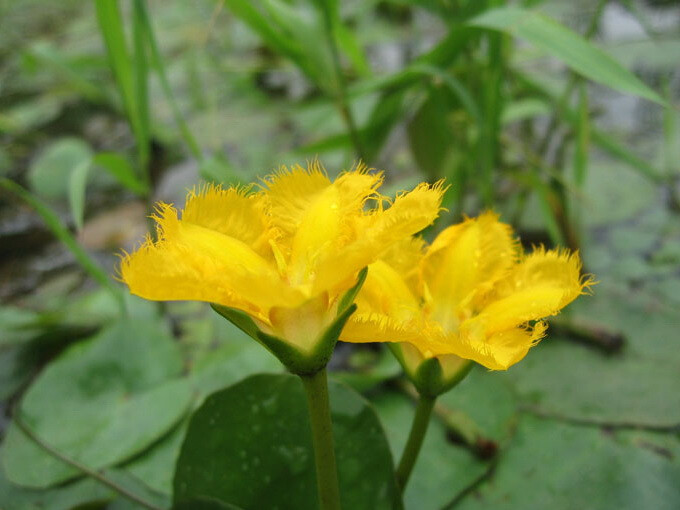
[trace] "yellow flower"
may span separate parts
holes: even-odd
[[[397,197],[389,207],[382,206],[386,199],[377,192],[382,182],[382,173],[369,173],[363,166],[343,173],[333,183],[318,164],[314,163],[307,170],[297,166],[290,170],[285,168],[263,179],[261,186],[240,188],[206,185],[198,193],[190,192],[182,214],[170,205],[159,203],[154,219],[157,223],[157,241],[147,239],[137,251],[123,258],[120,268],[121,278],[129,287],[132,293],[151,300],[190,300],[205,301],[247,313],[261,331],[283,340],[301,352],[311,352],[325,329],[335,320],[342,295],[355,284],[360,270],[374,261],[394,243],[421,230],[438,216],[443,189],[441,185],[430,186],[423,184]]]
[[[357,298],[358,310],[350,319],[340,339],[352,342],[405,342],[396,353],[410,376],[414,377],[423,361],[433,358],[439,359],[444,379],[453,377],[466,367],[464,360],[472,360],[494,370],[503,370],[520,361],[545,334],[546,324],[541,319],[555,314],[581,294],[594,282],[589,278],[582,278],[580,274],[581,264],[577,254],[540,248],[527,255],[513,236],[511,227],[498,221],[497,215],[489,212],[448,228],[441,232],[429,247],[417,238],[402,242],[391,250],[380,260],[370,265],[367,278]]]

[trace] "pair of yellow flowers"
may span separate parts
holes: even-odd
[[[579,256],[561,251],[539,249],[525,255],[511,228],[490,212],[444,229],[430,245],[414,235],[432,223],[441,211],[442,184],[423,184],[391,201],[378,192],[383,176],[360,167],[342,174],[333,182],[317,163],[307,168],[283,169],[264,179],[257,188],[229,188],[207,185],[197,193],[190,193],[181,217],[171,205],[159,204],[155,218],[158,224],[157,241],[148,238],[138,250],[123,258],[119,272],[132,293],[151,300],[195,300],[209,302],[245,312],[263,333],[278,338],[299,352],[311,352],[337,316],[343,295],[355,285],[361,270],[368,266],[368,275],[355,300],[358,307],[341,329],[340,340],[351,342],[397,342],[396,353],[411,376],[425,359],[438,359],[444,373],[458,371],[470,359],[492,369],[505,369],[522,359],[544,334],[547,326],[540,320],[559,311],[587,288],[591,281],[581,277]]]

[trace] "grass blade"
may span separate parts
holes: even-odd
[[[127,47],[121,14],[116,0],[95,0],[97,18],[104,41],[112,70],[122,98],[123,104],[137,142],[140,166],[140,170],[146,178],[147,163],[149,156],[149,136],[138,101],[137,85],[138,81],[135,75],[135,69]]]
[[[153,30],[144,0],[135,0],[135,11],[136,17],[140,26],[139,30],[145,34],[149,47],[151,64],[158,75],[163,90],[172,110],[174,118],[182,136],[187,144],[194,157],[199,161],[203,159],[203,155],[199,145],[190,130],[180,110],[171,88],[167,75],[164,64]]]
[[[53,211],[43,202],[18,184],[4,177],[0,177],[0,186],[14,194],[33,208],[42,218],[51,231],[73,254],[77,261],[90,276],[105,288],[107,288],[118,301],[122,309],[124,309],[124,303],[123,296],[120,290],[111,280],[108,276],[79,244]]]
[[[502,31],[506,33],[526,40],[546,52],[560,59],[574,71],[589,79],[619,91],[640,96],[663,106],[667,102],[657,93],[651,89],[614,59],[582,37],[559,23],[538,13],[512,6],[498,8],[487,11],[468,22],[472,26]]]
[[[122,186],[139,195],[144,195],[148,193],[148,188],[144,182],[138,179],[129,161],[123,156],[117,153],[109,152],[105,152],[96,154],[92,161],[94,165],[101,167],[115,178]]]

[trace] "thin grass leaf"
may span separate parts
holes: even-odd
[[[187,144],[193,156],[200,161],[204,158],[199,145],[188,126],[180,110],[171,88],[167,75],[163,59],[158,46],[144,0],[135,0],[135,12],[140,26],[139,29],[147,39],[149,46],[151,64],[158,75],[163,90],[172,110],[173,116],[182,136]]]
[[[597,146],[612,156],[627,164],[630,168],[656,182],[663,181],[662,171],[660,171],[647,161],[636,155],[621,143],[608,134],[597,129],[591,124],[590,131],[591,143]],[[557,103],[559,100],[558,94],[549,87],[530,77],[524,74],[519,73],[515,73],[515,77],[522,81],[525,85],[550,103]],[[566,105],[559,112],[561,119],[569,124],[575,129],[578,123],[578,113]]]
[[[149,134],[142,119],[142,112],[138,103],[138,96],[136,84],[135,69],[127,47],[121,14],[116,0],[95,0],[97,18],[104,41],[112,70],[122,98],[124,107],[131,125],[138,147],[140,169],[145,176],[149,155]]]
[[[148,88],[148,79],[149,71],[147,63],[147,52],[145,42],[145,27],[143,15],[143,2],[135,1],[132,12],[133,54],[135,92],[140,126],[143,133],[150,138],[150,122]],[[148,145],[149,141],[147,138],[146,142]]]
[[[124,310],[124,304],[123,295],[120,290],[111,280],[107,275],[81,246],[77,242],[73,236],[63,224],[55,213],[42,201],[18,184],[4,177],[0,177],[0,187],[1,187],[16,195],[22,200],[32,207],[42,218],[51,231],[71,252],[78,262],[89,275],[101,285],[111,292],[121,306],[121,310]]]
[[[588,157],[590,142],[590,127],[589,104],[586,83],[580,82],[578,90],[578,121],[576,127],[576,144],[575,144],[573,165],[574,171],[574,180],[577,188],[582,189],[586,179],[588,164]]]
[[[534,11],[528,11],[518,7],[511,6],[488,10],[467,23],[472,26],[502,31],[508,34],[525,39],[537,47],[561,60],[575,72],[589,79],[619,91],[640,96],[661,105],[667,104],[663,98],[611,57],[579,35],[557,22]]]
[[[148,188],[146,184],[137,177],[129,161],[123,156],[119,154],[111,152],[105,152],[96,154],[92,161],[93,165],[100,167],[113,176],[122,186],[139,195],[143,196],[148,193]]]

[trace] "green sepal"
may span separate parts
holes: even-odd
[[[419,394],[426,397],[434,398],[448,391],[454,387],[465,378],[472,368],[473,362],[469,361],[461,366],[459,370],[447,378],[444,375],[444,371],[438,358],[429,358],[421,362],[414,373],[410,369],[404,358],[400,345],[397,343],[389,343],[390,349],[401,365],[406,375],[415,387]]]
[[[362,287],[366,279],[368,271],[368,267],[366,266],[358,273],[357,280],[356,284],[345,293],[340,300],[338,307],[338,316],[342,313],[353,303],[355,299]]]
[[[211,303],[212,309],[225,318],[249,336],[259,342],[260,341],[257,335],[259,331],[259,329],[253,320],[247,313],[237,309],[213,303]]]
[[[213,303],[210,306],[218,313],[261,344],[282,362],[290,372],[299,375],[312,375],[325,367],[329,361],[344,326],[351,315],[356,311],[357,307],[353,302],[364,283],[368,272],[368,267],[364,267],[358,274],[357,281],[353,287],[346,291],[339,301],[337,315],[333,321],[320,336],[314,344],[314,349],[310,352],[306,352],[297,348],[291,343],[262,331],[246,312],[233,308]]]
[[[314,349],[309,352],[302,351],[289,342],[261,331],[250,317],[244,312],[233,308],[212,304],[212,308],[247,334],[256,340],[280,360],[289,371],[298,375],[312,375],[325,367],[330,359],[341,332],[350,316],[356,311],[357,306],[353,304],[349,305],[343,312],[338,314],[334,320],[315,343]]]

